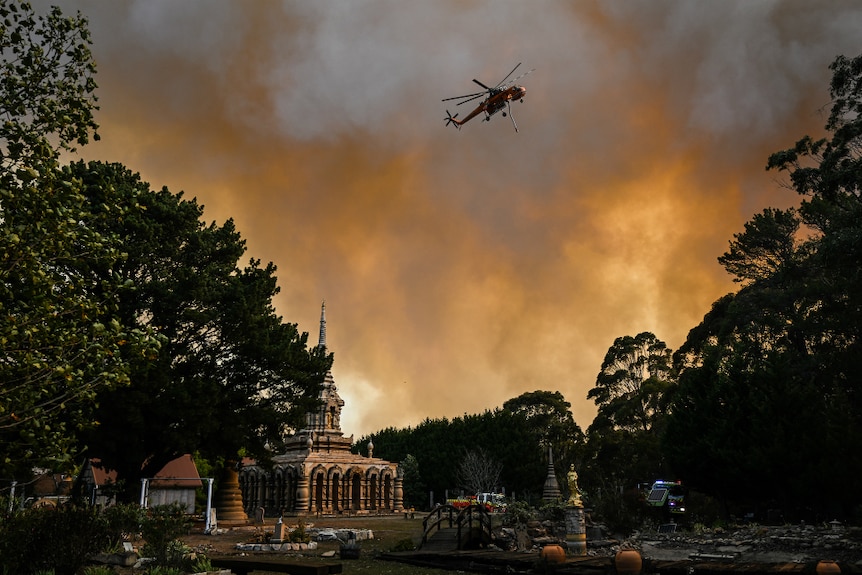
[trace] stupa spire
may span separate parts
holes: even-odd
[[[325,307],[325,299],[322,303],[321,310],[320,326],[318,347],[326,349],[326,330]]]
[[[561,494],[556,477],[553,458],[552,448],[549,445],[548,450],[548,459],[547,474],[543,490],[542,500],[546,501],[556,501],[560,499]]]

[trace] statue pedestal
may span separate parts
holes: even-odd
[[[586,555],[586,533],[585,516],[583,507],[566,506],[565,510],[566,540],[567,551],[569,555],[578,556],[582,556]]]

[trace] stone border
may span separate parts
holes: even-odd
[[[317,542],[312,541],[308,543],[238,543],[235,548],[240,551],[267,552],[305,551],[312,551],[318,548]]]

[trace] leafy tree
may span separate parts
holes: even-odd
[[[128,254],[119,267],[99,271],[114,274],[135,286],[121,297],[118,310],[123,324],[156,332],[165,342],[156,358],[126,357],[131,369],[132,385],[102,393],[97,414],[100,428],[84,437],[90,452],[134,487],[139,477],[152,477],[166,462],[185,453],[197,452],[206,459],[235,458],[241,449],[264,462],[271,454],[266,445],[278,449],[286,426],[296,427],[305,413],[317,405],[320,384],[332,360],[321,348],[307,348],[307,336],[275,314],[271,298],[278,292],[274,265],[261,266],[257,259],[240,268],[246,246],[230,219],[221,226],[202,223],[203,207],[165,189],[155,192],[137,176],[121,165],[78,162],[69,169],[82,182],[92,210],[94,227],[119,238]]]
[[[573,459],[576,446],[583,440],[583,433],[571,414],[571,405],[559,391],[546,391],[538,390],[533,392],[527,392],[504,402],[503,409],[509,411],[514,415],[524,417],[539,437],[542,448],[552,447],[559,456],[563,453],[571,455],[565,459]]]
[[[830,515],[847,514],[862,501],[854,482],[862,470],[862,459],[856,447],[862,437],[862,398],[855,374],[862,362],[862,218],[860,139],[862,132],[862,57],[851,59],[841,56],[832,63],[832,108],[825,127],[832,137],[815,140],[806,135],[792,148],[771,155],[767,167],[789,172],[791,185],[803,198],[797,211],[768,210],[754,218],[720,261],[745,284],[739,292],[719,299],[700,325],[693,329],[673,360],[679,369],[679,387],[668,424],[666,443],[677,468],[694,483],[726,501],[741,501],[750,506],[780,506],[789,511],[803,507]]]
[[[96,69],[89,47],[91,40],[86,19],[79,14],[74,17],[65,17],[59,8],[53,6],[47,16],[36,14],[29,3],[15,0],[3,0],[0,4],[0,14],[4,24],[0,29],[0,113],[4,120],[0,125],[0,168],[7,177],[14,176],[15,169],[36,170],[52,168],[60,150],[74,151],[77,145],[87,144],[91,135],[98,140],[93,112],[97,109],[94,78]]]
[[[741,283],[747,283],[767,279],[791,264],[797,252],[795,237],[799,229],[800,221],[794,209],[782,210],[767,208],[760,214],[755,215],[753,219],[745,224],[745,233],[734,235],[735,240],[731,242],[729,252],[718,258],[719,263],[723,265],[728,272],[735,276],[734,281]]]
[[[584,489],[599,514],[618,523],[621,516],[636,511],[628,508],[624,495],[634,490],[639,483],[661,478],[669,472],[660,441],[666,415],[668,399],[674,382],[671,366],[671,354],[664,343],[651,333],[644,332],[637,335],[617,338],[606,354],[594,387],[588,393],[587,397],[594,400],[599,410],[587,433],[585,464],[581,474]]]
[[[419,469],[419,463],[413,455],[409,454],[399,463],[403,472],[403,496],[404,506],[408,508],[422,507],[426,496],[426,490]]]
[[[117,313],[118,297],[130,287],[112,271],[122,258],[111,237],[89,226],[90,211],[79,182],[68,170],[58,170],[57,159],[61,150],[73,150],[95,136],[94,64],[89,49],[90,38],[84,17],[65,18],[56,7],[46,16],[36,15],[29,4],[3,0],[0,10],[4,25],[0,27],[0,116],[0,254],[0,343],[3,349],[0,368],[0,470],[3,476],[27,476],[33,466],[68,468],[75,458],[74,431],[90,424],[89,410],[98,392],[129,382],[124,357],[149,357],[157,344],[144,333],[122,324]],[[96,277],[96,267],[106,272]]]
[[[503,409],[516,417],[523,418],[540,445],[543,458],[546,458],[549,446],[553,450],[555,469],[559,484],[566,485],[564,479],[571,464],[580,467],[584,442],[584,434],[574,419],[570,409],[571,405],[559,391],[548,391],[539,390],[532,392],[527,392],[504,402]]]

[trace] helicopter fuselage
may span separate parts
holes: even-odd
[[[517,85],[501,90],[493,90],[490,96],[482,102],[462,120],[456,123],[462,125],[478,115],[484,112],[486,121],[490,120],[491,116],[503,110],[511,101],[516,100],[522,101],[526,93],[526,88]]]

